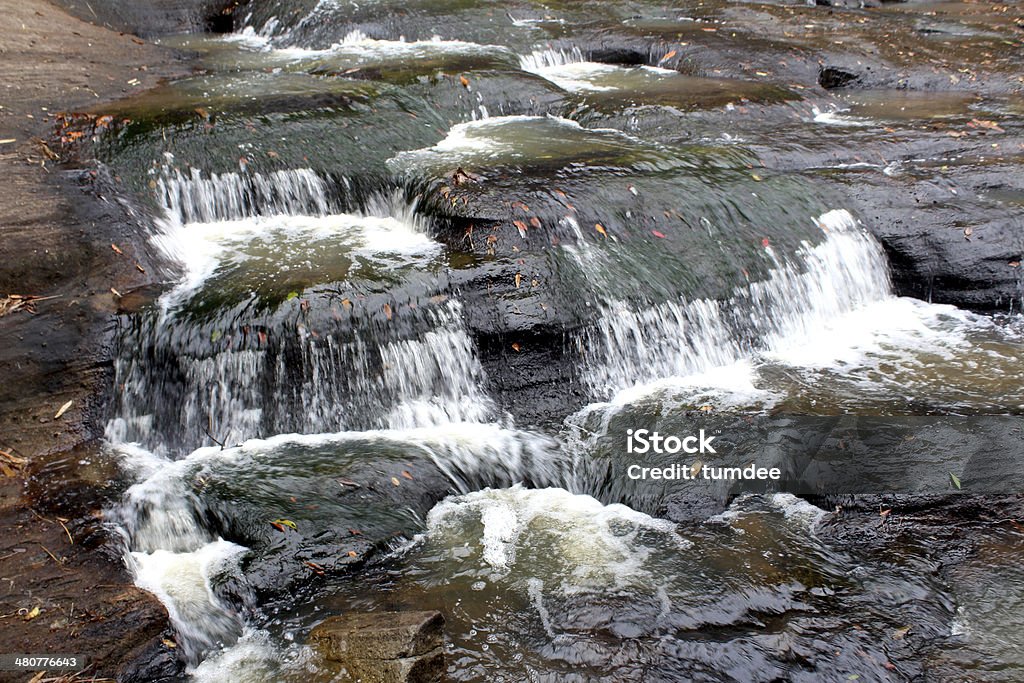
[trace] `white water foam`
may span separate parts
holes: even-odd
[[[844,114],[848,109],[838,109],[822,110],[816,106],[812,108],[813,117],[812,121],[816,123],[835,126],[848,127],[860,127],[872,125],[870,121],[849,116]]]
[[[247,550],[243,547],[218,539],[191,551],[175,552],[160,549],[149,552],[132,552],[130,564],[135,576],[137,585],[155,594],[164,604],[177,633],[179,642],[192,663],[213,649],[233,644],[242,631],[242,623],[238,615],[218,599],[211,585],[212,578]]]
[[[475,521],[482,527],[477,543],[483,563],[500,576],[514,570],[529,573],[532,567],[517,565],[517,551],[537,552],[537,544],[543,544],[545,555],[572,568],[561,590],[593,590],[599,586],[613,588],[647,576],[645,561],[654,548],[647,537],[652,534],[666,547],[677,551],[689,549],[693,544],[677,534],[673,523],[646,515],[621,504],[606,505],[587,495],[577,495],[561,488],[531,489],[514,486],[507,489],[487,489],[446,499],[433,508],[427,518],[427,536],[436,539],[452,536],[451,545],[461,545],[461,539]]]

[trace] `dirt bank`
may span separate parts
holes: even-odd
[[[97,519],[91,524],[72,520],[73,515],[88,517],[103,500],[104,477],[85,468],[60,465],[94,457],[97,422],[94,418],[96,390],[106,380],[108,363],[102,351],[102,339],[115,301],[110,289],[127,290],[147,278],[136,266],[125,208],[101,198],[93,169],[74,170],[55,164],[52,134],[54,113],[93,106],[154,85],[160,78],[182,71],[183,65],[174,55],[131,36],[90,25],[41,0],[0,0],[5,29],[0,34],[0,265],[0,297],[22,294],[49,298],[0,316],[0,445],[7,468],[0,468],[0,510],[6,525],[0,540],[0,650],[4,653],[89,653],[95,673],[111,676],[126,672],[133,659],[152,660],[167,626],[167,613],[156,598],[134,587],[119,558],[103,554],[104,535]],[[0,680],[28,680],[32,674],[0,672]],[[123,249],[123,257],[114,252],[112,243]],[[54,418],[68,401],[71,406]]]

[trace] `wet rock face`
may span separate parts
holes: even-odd
[[[340,668],[349,678],[367,683],[431,683],[442,680],[445,666],[443,648],[444,617],[437,611],[406,611],[396,612],[352,613],[342,616],[329,617],[311,630],[309,641],[328,663],[329,668]]]
[[[134,2],[130,0],[58,0],[57,4],[81,19],[116,30],[148,37],[178,33],[210,30],[217,33],[230,32],[234,26],[234,10],[242,3],[237,0],[155,0],[148,2]]]
[[[916,182],[898,179],[884,183],[866,182],[851,187],[850,191],[867,225],[887,251],[896,289],[899,293],[938,303],[948,303],[974,310],[1019,311],[1023,293],[1021,263],[1024,252],[1024,218],[1020,202],[1024,195],[1018,164],[992,164],[984,168],[952,167],[930,179]]]

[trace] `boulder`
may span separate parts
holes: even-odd
[[[352,613],[346,615],[329,617],[311,631],[309,641],[328,663],[330,668],[341,668],[349,678],[367,683],[427,683],[441,680],[445,671],[443,648],[444,617],[438,611],[406,611],[396,612]]]

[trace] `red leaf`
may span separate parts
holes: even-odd
[[[664,234],[656,230],[651,230],[652,234],[656,237],[663,239],[667,238]]]

